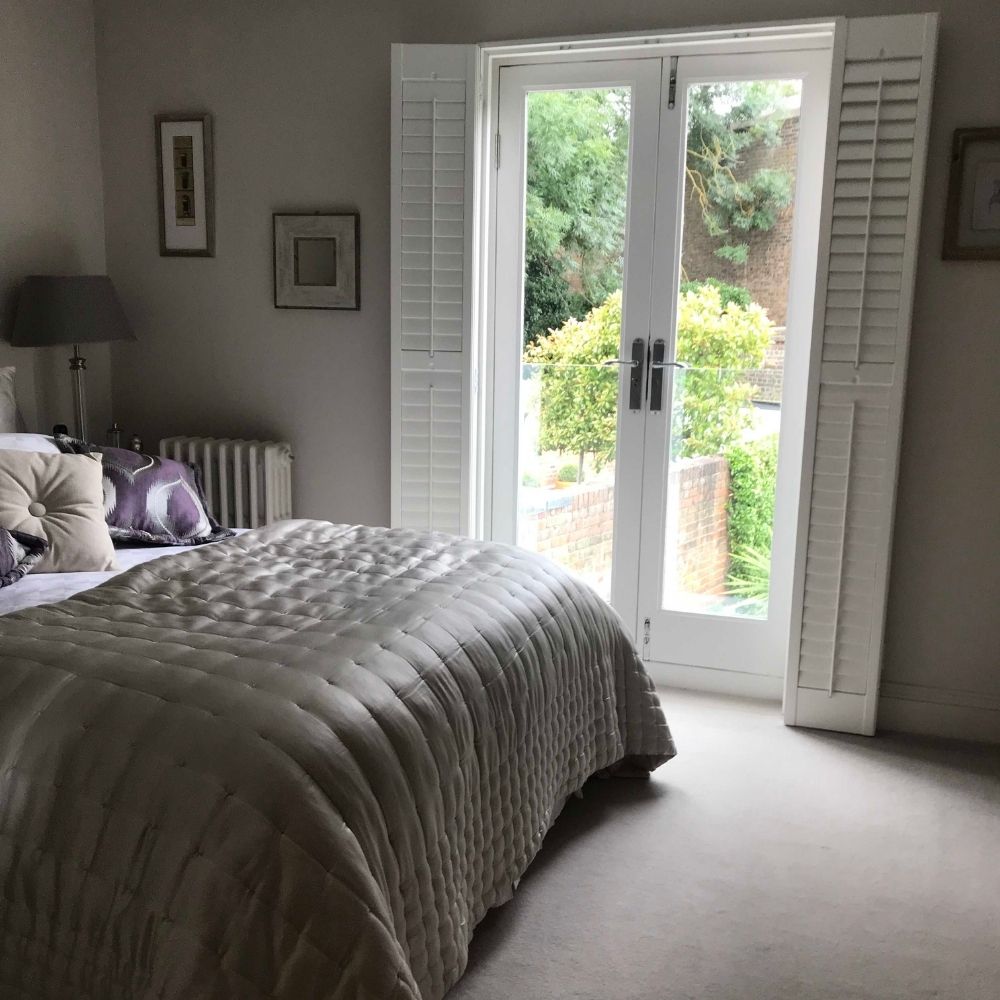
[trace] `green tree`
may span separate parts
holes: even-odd
[[[725,244],[716,251],[717,255],[735,263],[746,263],[749,244],[739,241],[739,235],[753,231],[767,231],[774,226],[779,212],[790,204],[793,191],[793,175],[785,169],[760,168],[748,174],[742,169],[745,151],[761,142],[773,146],[779,142],[781,127],[790,114],[791,99],[797,94],[798,84],[779,81],[709,83],[691,88],[689,96],[689,118],[686,160],[686,181],[698,201],[707,230],[711,235],[725,239]]]
[[[590,453],[598,470],[613,458],[615,449],[618,387],[618,368],[600,368],[601,361],[617,356],[621,327],[621,291],[615,291],[602,304],[589,312],[582,322],[570,317],[560,328],[551,331],[525,350],[525,363],[539,366],[541,402],[538,446],[541,451],[555,450],[576,455],[578,459],[578,481],[582,481],[584,456]]]
[[[621,286],[625,220],[630,107],[628,90],[585,89],[531,93],[528,99],[525,262],[524,338],[526,347],[550,329],[561,327],[570,316],[583,316]]]
[[[625,88],[532,92],[528,101],[524,315],[524,340],[526,347],[573,316],[583,316],[621,286],[627,189],[630,100]],[[777,144],[797,85],[776,81],[705,84],[691,89],[686,168],[688,186],[695,192],[708,232],[726,241],[716,253],[737,263],[746,261],[747,244],[739,239],[743,233],[770,229],[792,198],[792,175],[786,170],[759,169],[747,177],[742,167],[747,149],[758,143]]]

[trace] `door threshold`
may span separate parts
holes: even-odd
[[[745,672],[655,661],[645,661],[647,672],[656,685],[669,687],[765,700],[781,703],[783,695],[784,680],[782,676],[754,674]]]

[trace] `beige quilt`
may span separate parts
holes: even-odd
[[[650,770],[673,755],[673,744],[654,692],[615,614],[592,592],[546,561],[510,547],[441,535],[299,521],[254,531],[233,540],[140,566],[77,598],[0,619],[0,997],[79,1000],[237,998],[386,1000],[439,999],[463,972],[474,927],[488,909],[508,899],[566,798],[595,772],[623,761]]]

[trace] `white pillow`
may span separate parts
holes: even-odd
[[[41,434],[17,433],[0,433],[0,450],[22,451],[55,454],[59,453],[59,449],[52,438]]]
[[[16,432],[16,405],[14,393],[14,381],[15,367],[0,367],[0,434]]]

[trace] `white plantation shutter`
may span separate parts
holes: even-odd
[[[473,161],[475,90],[475,47],[448,45],[401,45],[393,47],[392,196],[392,524],[460,533],[469,532],[470,418],[472,298]]]
[[[796,590],[801,612],[794,620],[785,708],[786,721],[794,724],[871,734],[875,728],[905,372],[907,358],[936,34],[936,15],[848,19],[842,75],[835,70],[831,149],[835,158],[828,210],[828,245],[822,248],[816,312],[822,338],[811,451],[811,475],[804,477],[802,518],[808,532],[797,563]]]

